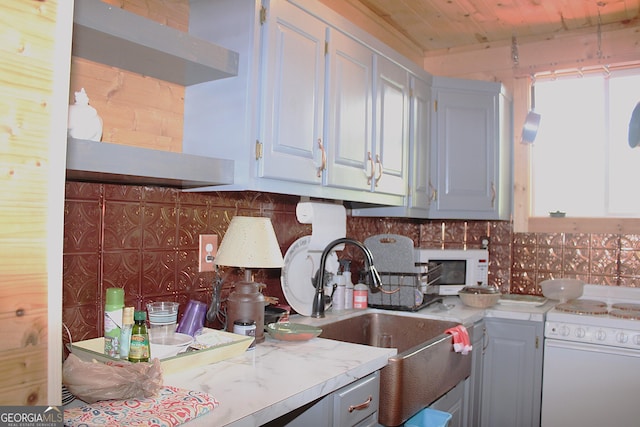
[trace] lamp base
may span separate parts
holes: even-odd
[[[265,338],[264,333],[264,321],[265,299],[263,295],[260,291],[259,283],[245,281],[234,284],[234,290],[229,296],[227,300],[227,320],[226,331],[233,332],[234,322],[238,320],[245,322],[255,322],[256,326],[256,331],[255,335],[256,343],[264,342]]]

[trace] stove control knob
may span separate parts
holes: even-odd
[[[570,328],[568,326],[564,326],[564,325],[559,328],[559,334],[564,337],[569,336],[570,332]]]
[[[575,336],[578,338],[584,338],[586,334],[586,331],[582,328],[577,328],[575,332]]]
[[[616,336],[616,341],[622,344],[623,344],[628,342],[628,335],[623,332],[619,332]]]
[[[640,335],[635,335],[633,341],[633,342],[635,345],[639,345],[640,347]]]
[[[596,333],[596,339],[600,341],[602,341],[606,340],[606,332],[603,330],[598,330]]]

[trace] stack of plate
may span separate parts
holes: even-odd
[[[65,385],[62,385],[62,404],[63,406],[68,404],[74,401],[76,398],[66,387]]]

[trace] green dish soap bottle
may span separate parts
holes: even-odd
[[[150,358],[150,353],[149,336],[146,321],[146,311],[134,311],[134,324],[132,329],[128,360],[131,362],[148,362]]]

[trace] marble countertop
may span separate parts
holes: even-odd
[[[166,376],[165,384],[209,393],[220,401],[220,406],[211,413],[187,423],[188,426],[254,426],[263,424],[332,392],[385,366],[389,357],[396,354],[396,350],[345,343],[319,338],[303,342],[289,342],[277,341],[266,335],[266,341],[240,356],[213,364]],[[444,297],[443,304],[434,304],[417,312],[391,311],[375,309],[359,310],[327,311],[324,318],[318,319],[296,315],[291,317],[292,322],[308,324],[317,326],[368,312],[383,312],[398,315],[454,321],[469,326],[485,317],[496,317],[540,321],[544,318],[544,313],[553,306],[553,301],[540,306],[528,304],[500,303],[489,309],[478,309],[465,306],[457,296]]]
[[[293,342],[277,341],[268,336],[264,342],[236,357],[212,364],[165,376],[164,384],[208,393],[215,397],[221,404],[211,413],[188,422],[186,426],[255,426],[263,424],[332,392],[384,367],[389,357],[397,353],[395,349],[378,348],[318,338],[303,342]]]

